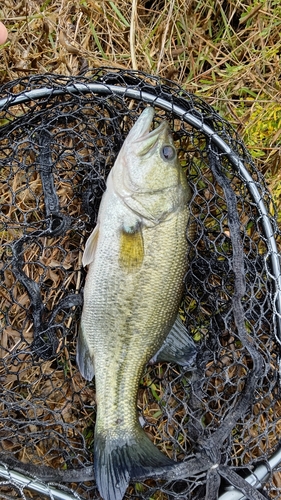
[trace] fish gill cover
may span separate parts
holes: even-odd
[[[279,371],[278,282],[274,268],[278,258],[271,241],[280,245],[280,234],[275,222],[273,204],[263,179],[231,126],[203,101],[185,92],[177,85],[141,73],[98,69],[75,78],[51,75],[23,78],[2,87],[0,141],[1,260],[0,265],[1,288],[0,307],[1,349],[0,364],[0,455],[1,465],[0,498],[39,498],[38,492],[53,498],[76,498],[86,500],[99,498],[93,474],[92,457],[96,408],[94,384],[83,381],[76,364],[76,341],[83,300],[82,295],[85,277],[82,261],[84,244],[95,223],[107,176],[130,129],[143,109],[149,104],[155,107],[155,126],[164,118],[170,123],[178,156],[192,189],[190,230],[192,234],[181,314],[189,333],[199,348],[193,372],[168,362],[147,367],[140,382],[137,406],[141,423],[150,439],[168,457],[179,462],[179,469],[131,482],[124,498],[150,498],[154,500],[218,498],[232,484],[249,499],[278,498],[281,494],[280,471],[269,474],[259,491],[244,480],[261,462],[270,467],[270,459],[278,448],[281,429],[281,413]],[[240,170],[237,157],[244,166],[248,176]],[[219,138],[228,147],[222,148]]]

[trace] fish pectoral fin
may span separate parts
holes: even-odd
[[[195,343],[188,333],[179,316],[179,314],[173,326],[165,340],[162,346],[159,350],[153,357],[150,361],[150,365],[161,361],[177,363],[178,365],[192,367],[194,370],[195,366],[195,361],[197,353],[197,348]]]
[[[91,381],[94,376],[94,361],[93,357],[90,352],[87,341],[86,340],[81,325],[80,325],[77,343],[76,352],[76,361],[81,374],[85,379]]]
[[[99,226],[98,223],[89,237],[86,243],[84,252],[83,254],[82,263],[84,267],[92,262],[93,262],[95,254],[98,239],[99,231]]]
[[[143,240],[142,229],[141,224],[137,224],[135,227],[131,227],[123,226],[121,230],[120,239],[119,262],[120,266],[128,271],[133,271],[138,269],[141,267],[144,257],[144,245]]]

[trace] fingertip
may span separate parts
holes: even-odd
[[[2,22],[0,20],[0,45],[4,44],[6,41],[8,37],[8,33],[6,28]]]

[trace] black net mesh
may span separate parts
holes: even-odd
[[[82,305],[82,293],[85,276],[81,261],[85,241],[94,226],[107,175],[125,138],[140,112],[150,103],[156,107],[156,122],[164,117],[170,122],[181,164],[185,167],[193,193],[190,208],[194,237],[190,242],[189,267],[186,277],[182,311],[189,333],[197,343],[198,353],[194,371],[163,363],[147,367],[140,383],[138,406],[140,418],[149,437],[168,456],[184,463],[174,473],[131,482],[125,497],[157,500],[178,498],[203,499],[227,498],[228,486],[233,485],[246,498],[281,498],[281,475],[277,470],[263,476],[262,489],[258,490],[244,479],[262,464],[270,471],[274,454],[278,453],[281,428],[278,325],[278,260],[273,243],[280,244],[280,234],[276,226],[272,201],[263,180],[232,127],[204,102],[172,83],[138,73],[100,69],[74,79],[52,75],[24,78],[2,87],[0,142],[1,259],[0,264],[1,287],[0,306],[1,338],[0,374],[0,498],[21,498],[90,499],[99,498],[92,471],[92,450],[96,409],[94,383],[87,383],[82,379],[75,362],[76,337]],[[241,172],[239,161],[246,170]]]

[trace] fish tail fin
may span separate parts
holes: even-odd
[[[103,434],[95,436],[94,455],[94,464],[96,481],[101,497],[105,500],[122,500],[131,478],[141,478],[151,476],[152,472],[156,473],[156,469],[170,468],[175,466],[175,462],[160,452],[153,444],[141,428],[137,436],[120,436],[120,438],[113,438]]]

